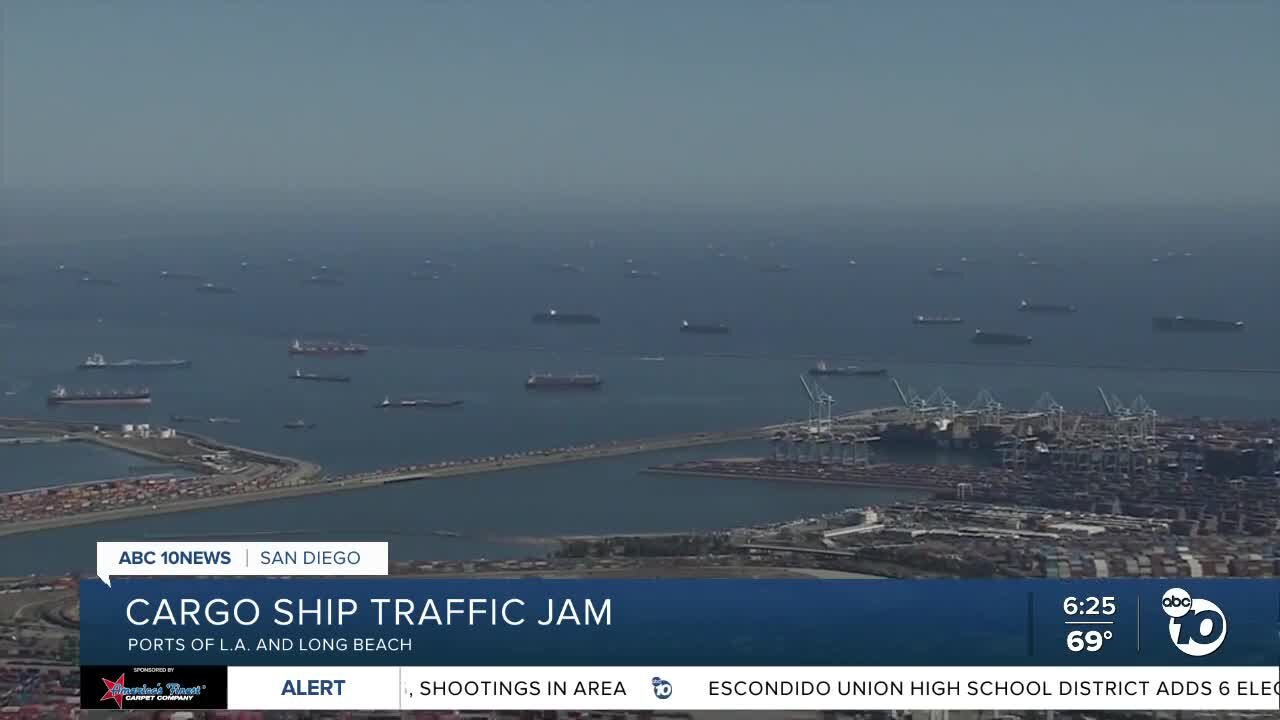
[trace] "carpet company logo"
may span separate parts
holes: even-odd
[[[1219,649],[1225,640],[1227,629],[1227,620],[1224,613],[1214,602],[1201,598],[1192,598],[1190,593],[1180,588],[1171,588],[1164,593],[1160,605],[1169,619],[1169,633],[1174,644],[1181,652],[1196,657],[1207,656]]]
[[[662,700],[669,699],[674,691],[671,683],[659,677],[653,677],[652,682],[654,693],[656,698]]]
[[[153,687],[145,684],[132,687],[126,686],[125,674],[123,672],[115,681],[102,677],[106,690],[100,701],[114,701],[118,709],[122,709],[125,701],[141,701],[191,703],[207,688],[203,685],[187,687],[177,683],[156,683]]]

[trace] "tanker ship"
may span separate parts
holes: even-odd
[[[1244,327],[1243,321],[1233,321],[1209,319],[1178,315],[1173,317],[1163,316],[1152,318],[1152,328],[1157,331],[1174,332],[1206,332],[1210,333],[1243,331]]]
[[[136,405],[151,404],[151,393],[148,389],[134,390],[81,391],[68,391],[64,386],[59,386],[49,393],[47,400],[48,405],[93,405],[97,406],[114,405]]]
[[[167,360],[145,360],[129,359],[118,361],[106,361],[103,355],[95,353],[91,355],[77,367],[82,370],[101,369],[145,369],[190,368],[192,364],[190,360],[171,359]]]
[[[593,390],[602,387],[602,380],[598,375],[592,374],[556,375],[545,373],[531,373],[526,382],[526,388],[532,390],[562,390],[585,389]]]

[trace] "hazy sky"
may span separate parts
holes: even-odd
[[[397,0],[125,1],[0,0],[3,17],[3,177],[8,188],[115,188],[271,195],[281,190],[427,194],[481,204],[548,202],[745,207],[827,204],[1033,206],[1160,204],[1209,206],[1280,203],[1280,1],[931,2],[724,0],[402,2]]]

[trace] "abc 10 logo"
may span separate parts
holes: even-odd
[[[1227,620],[1225,615],[1215,603],[1202,598],[1193,598],[1190,593],[1180,588],[1171,588],[1164,593],[1161,603],[1162,610],[1169,618],[1169,633],[1174,644],[1181,652],[1194,657],[1207,656],[1219,649],[1225,640],[1227,632]]]

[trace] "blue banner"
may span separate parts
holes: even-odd
[[[81,659],[85,665],[648,666],[664,665],[719,666],[1275,665],[1280,664],[1280,581],[1175,579],[1066,581],[838,580],[457,580],[393,578],[329,579],[117,579],[111,588],[94,579],[81,585]]]

